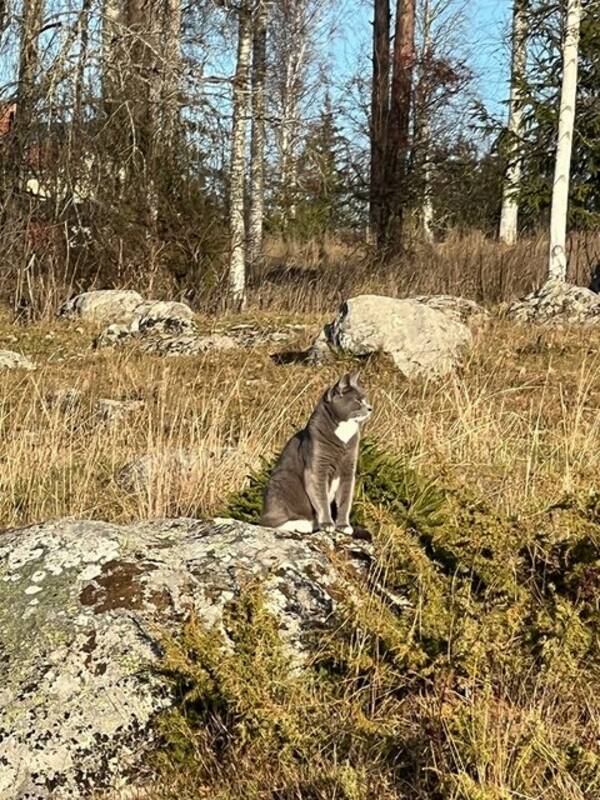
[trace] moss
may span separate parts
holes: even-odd
[[[590,799],[600,792],[600,753],[589,723],[600,711],[596,698],[600,659],[598,584],[600,565],[600,501],[596,495],[567,497],[527,521],[502,515],[485,499],[461,487],[441,485],[423,478],[405,461],[367,440],[362,444],[354,519],[370,528],[376,557],[368,587],[360,585],[339,604],[333,632],[319,643],[310,666],[299,676],[286,673],[274,625],[257,605],[242,605],[228,627],[230,649],[207,632],[202,640],[214,650],[197,658],[210,669],[197,680],[204,694],[202,722],[184,709],[175,728],[195,742],[191,763],[198,765],[198,736],[214,760],[201,777],[216,797],[289,798],[379,797],[402,800],[508,800],[511,796]],[[271,465],[263,465],[244,490],[230,497],[229,514],[255,521]],[[219,718],[218,732],[207,721]]]

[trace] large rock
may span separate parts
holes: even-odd
[[[58,315],[65,318],[78,318],[91,321],[110,322],[116,322],[131,321],[135,315],[135,309],[143,302],[143,298],[138,292],[131,290],[99,290],[82,293],[67,302],[58,310]]]
[[[507,308],[507,316],[519,322],[538,323],[546,325],[579,324],[587,325],[600,323],[600,296],[590,289],[573,285],[557,280],[549,280],[541,288],[531,293],[524,298],[514,302]]]
[[[313,361],[323,361],[331,350],[354,356],[364,356],[379,352],[387,353],[393,360],[397,368],[408,377],[419,375],[432,376],[445,374],[456,366],[463,352],[472,345],[472,336],[468,328],[451,316],[414,299],[398,299],[375,295],[361,295],[344,302],[333,322],[326,326],[308,354]]]
[[[5,350],[0,350],[0,371],[5,370],[21,369],[22,370],[31,371],[36,368],[35,364],[22,354],[13,351]]]
[[[298,664],[312,634],[327,624],[340,589],[349,592],[348,571],[363,572],[370,558],[368,546],[345,537],[332,538],[323,534],[302,537],[226,520],[208,522],[184,519],[119,526],[101,522],[68,520],[51,522],[2,534],[0,538],[0,799],[5,800],[35,800],[46,798],[77,800],[105,789],[117,789],[127,784],[153,744],[153,721],[157,713],[171,704],[169,693],[152,667],[159,655],[159,631],[176,627],[192,610],[208,625],[220,625],[224,609],[250,581],[263,580],[267,606],[278,618],[283,639]]]

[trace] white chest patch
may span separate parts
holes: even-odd
[[[335,434],[339,439],[345,443],[348,443],[353,436],[357,433],[359,428],[358,423],[354,420],[348,420],[339,423],[335,430]]]
[[[340,481],[339,477],[335,477],[331,482],[328,493],[328,500],[330,504],[334,501],[337,491],[339,487]]]

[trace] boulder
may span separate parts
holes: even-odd
[[[118,290],[101,290],[85,292],[73,298],[61,306],[57,314],[64,318],[78,318],[91,321],[110,322],[129,322],[134,318],[136,309],[143,302],[143,298],[138,292],[131,290]]]
[[[508,317],[518,322],[533,323],[554,326],[564,324],[571,324],[594,325],[600,323],[600,296],[590,289],[569,284],[559,280],[549,280],[539,289],[531,293],[524,298],[511,303],[506,312]]]
[[[19,369],[29,371],[35,370],[36,365],[23,355],[13,351],[5,350],[0,350],[0,370],[6,370]]]
[[[222,627],[223,611],[248,583],[262,582],[267,608],[275,615],[292,662],[300,666],[312,635],[326,626],[339,596],[352,590],[351,574],[364,574],[371,559],[369,545],[341,536],[286,534],[230,520],[203,521],[180,519],[119,526],[102,522],[62,520],[4,533],[0,539],[0,799],[5,800],[73,800],[135,785],[134,777],[155,742],[153,726],[156,715],[173,701],[155,666],[159,657],[161,631],[176,630],[192,611],[207,625]]]
[[[179,319],[192,320],[195,314],[187,304],[176,301],[145,301],[138,306],[135,310],[135,317],[139,319],[153,320],[170,319]]]
[[[334,321],[325,327],[309,352],[309,359],[316,362],[324,361],[331,351],[354,356],[366,356],[380,351],[389,355],[398,369],[407,377],[442,375],[452,370],[458,363],[462,354],[472,345],[472,335],[467,326],[446,314],[414,299],[398,299],[375,295],[360,295],[343,303]]]

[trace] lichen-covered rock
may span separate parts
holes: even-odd
[[[145,301],[138,306],[135,310],[135,316],[140,319],[152,320],[171,319],[178,319],[193,320],[194,313],[188,304],[177,301]]]
[[[600,296],[590,289],[584,287],[576,286],[557,280],[549,280],[539,289],[531,293],[524,298],[513,302],[507,309],[507,316],[519,322],[536,323],[554,326],[564,324],[578,324],[587,325],[600,323]]]
[[[478,325],[486,322],[489,318],[489,312],[484,308],[473,300],[459,296],[445,295],[424,295],[413,298],[413,299],[435,310],[440,311],[458,322],[467,323],[473,325]]]
[[[35,364],[22,354],[12,351],[4,350],[0,350],[0,370],[10,370],[17,369],[29,371],[35,370]]]
[[[135,344],[144,352],[162,356],[199,355],[211,350],[218,350],[232,349],[238,346],[235,340],[222,334],[200,335],[193,320],[182,317],[162,317],[144,316],[136,319],[128,326],[114,324],[108,327],[99,334],[94,343],[96,348],[109,347],[117,347],[127,344]]]
[[[308,354],[308,359],[317,362],[327,359],[327,349],[355,356],[364,356],[379,352],[387,353],[401,372],[409,378],[418,375],[433,376],[442,375],[452,370],[457,364],[461,356],[472,344],[472,334],[466,326],[450,316],[413,299],[398,299],[375,295],[360,295],[344,302],[333,322],[325,327]]]
[[[57,314],[64,318],[79,318],[92,321],[111,322],[129,322],[134,318],[135,310],[143,302],[143,298],[138,292],[131,290],[118,290],[100,290],[85,292],[73,298],[61,306]]]
[[[159,655],[160,631],[174,628],[193,610],[206,625],[220,625],[225,606],[250,582],[262,580],[268,609],[278,618],[282,636],[292,658],[299,659],[312,634],[327,624],[340,589],[348,591],[347,570],[362,573],[370,557],[367,545],[344,537],[332,538],[321,533],[306,538],[228,520],[202,521],[182,519],[119,526],[101,522],[63,520],[4,533],[0,538],[0,799],[5,800],[78,799],[102,790],[124,787],[153,744],[153,717],[172,702],[167,690],[152,667]]]

